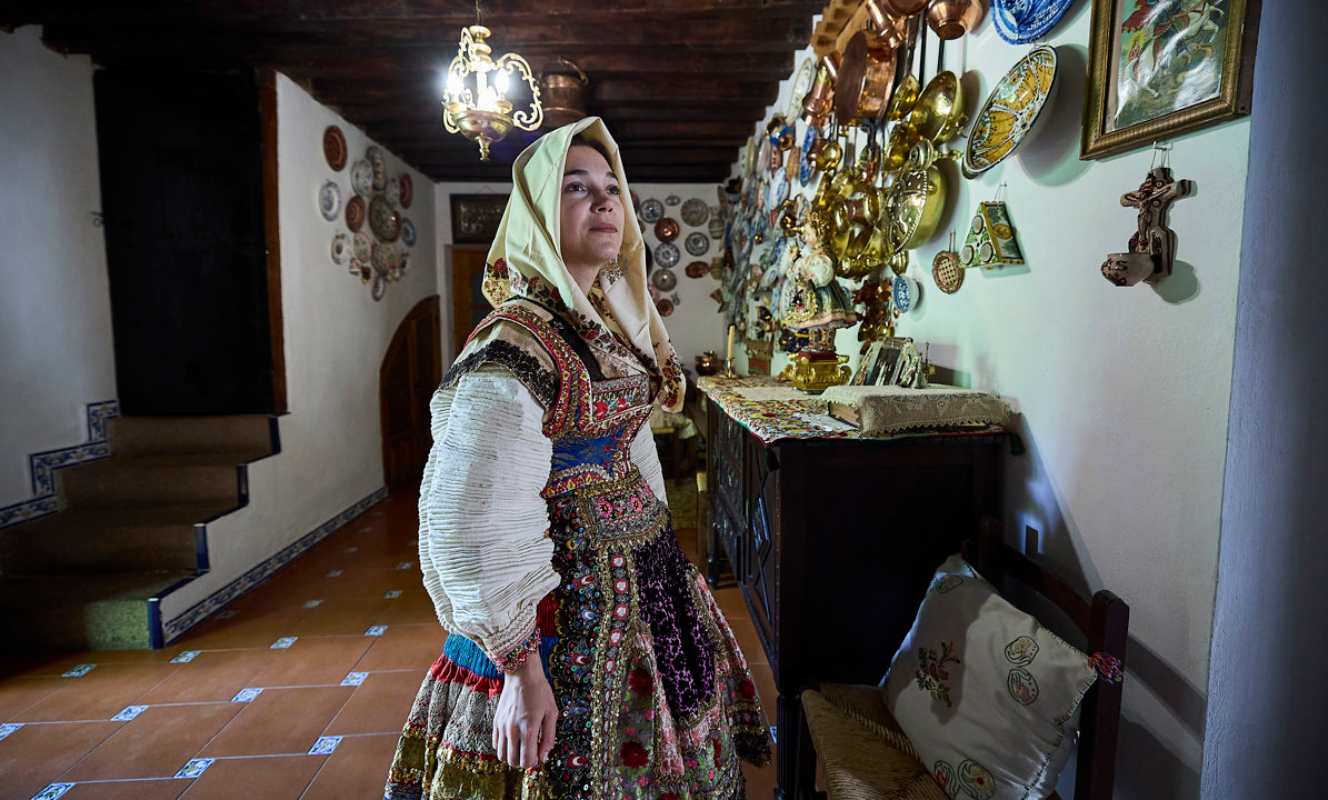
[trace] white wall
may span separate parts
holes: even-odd
[[[212,572],[164,599],[162,618],[168,621],[325,521],[383,486],[379,406],[379,367],[399,323],[417,302],[437,292],[434,194],[432,182],[388,152],[389,175],[410,171],[415,188],[413,205],[404,214],[416,224],[418,236],[408,274],[398,283],[390,284],[381,302],[372,301],[368,288],[330,260],[330,244],[335,231],[345,230],[344,217],[327,223],[317,209],[316,194],[325,179],[336,179],[346,201],[351,197],[349,166],[334,174],[323,157],[322,134],[328,124],[338,124],[346,136],[352,164],[374,142],[282,75],[278,79],[279,222],[281,234],[282,293],[289,414],[279,418],[283,453],[250,466],[250,505],[208,526]]]
[[[672,294],[677,294],[681,302],[672,315],[663,320],[682,363],[687,369],[693,369],[695,355],[707,350],[723,351],[725,331],[722,320],[716,313],[717,305],[708,295],[720,284],[708,276],[697,279],[688,278],[682,269],[696,258],[686,253],[683,242],[688,234],[696,230],[708,232],[708,222],[696,228],[682,223],[679,206],[666,206],[667,214],[679,222],[682,231],[675,243],[682,254],[676,269],[678,284]],[[449,335],[451,271],[450,250],[452,246],[450,196],[454,194],[509,194],[511,183],[481,183],[453,182],[436,184],[439,239],[438,264],[438,284],[444,297],[444,343]],[[631,188],[642,201],[653,197],[663,202],[669,195],[676,195],[684,202],[693,196],[702,199],[710,206],[717,205],[716,184],[631,183]],[[706,261],[721,255],[722,241],[711,240],[711,250],[700,258]],[[653,226],[645,226],[643,232],[648,247],[653,250],[659,244],[653,233]]]
[[[999,393],[1020,412],[1016,427],[1029,452],[1007,461],[1007,532],[1016,542],[1028,524],[1042,532],[1046,560],[1086,590],[1111,589],[1131,604],[1130,640],[1117,785],[1118,798],[1197,797],[1202,757],[1231,376],[1249,130],[1247,119],[1176,139],[1171,161],[1177,175],[1197,182],[1197,196],[1177,202],[1170,220],[1179,237],[1179,273],[1160,287],[1113,288],[1098,270],[1107,253],[1123,251],[1135,226],[1135,212],[1120,207],[1120,195],[1138,187],[1150,164],[1149,148],[1096,163],[1077,159],[1092,4],[1078,3],[1051,38],[1061,58],[1061,89],[1040,136],[1013,158],[971,183],[948,171],[952,193],[939,235],[915,252],[911,275],[922,284],[922,305],[899,325],[899,333],[931,345],[931,358],[953,382]],[[944,296],[929,277],[932,258],[945,244],[947,230],[965,231],[980,200],[991,200],[1002,183],[1028,266],[986,273],[971,269],[959,294]],[[946,67],[962,73],[971,112],[1026,49],[1007,46],[985,22],[971,37],[947,45]],[[855,329],[838,335],[839,352],[857,356]],[[928,77],[935,72],[935,38],[928,45]],[[787,81],[771,112],[787,103]]]
[[[91,64],[87,56],[63,57],[42,46],[39,27],[30,26],[0,37],[0,153],[0,218],[5,220],[4,246],[0,250],[0,362],[0,393],[6,408],[0,416],[0,507],[31,498],[28,454],[82,444],[86,439],[86,404],[116,398],[109,294],[103,231],[92,222],[101,205]]]

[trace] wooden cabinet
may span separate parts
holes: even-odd
[[[1008,446],[1006,434],[992,432],[874,439],[783,439],[765,443],[707,398],[707,460],[711,548],[721,548],[728,558],[772,669],[779,694],[777,708],[767,710],[777,722],[779,797],[793,797],[801,726],[796,700],[801,691],[820,682],[877,683],[908,630],[934,569],[976,531],[979,516],[1000,516],[1002,449]]]

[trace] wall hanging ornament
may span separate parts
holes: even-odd
[[[1131,286],[1143,281],[1155,284],[1171,275],[1174,263],[1177,240],[1176,234],[1167,224],[1168,213],[1175,200],[1192,195],[1194,191],[1193,181],[1175,179],[1166,163],[1167,146],[1156,148],[1163,152],[1163,164],[1152,167],[1138,190],[1121,195],[1121,205],[1138,209],[1137,229],[1130,239],[1128,252],[1110,254],[1101,267],[1102,275],[1115,286]]]
[[[347,226],[351,232],[359,232],[365,221],[367,213],[365,201],[363,197],[356,194],[347,202],[345,210],[345,218]]]
[[[325,220],[333,222],[341,211],[341,189],[334,181],[328,180],[320,188],[317,199],[320,212]]]
[[[933,280],[938,289],[947,294],[954,294],[962,287],[964,279],[964,269],[959,256],[955,249],[956,234],[952,231],[950,235],[948,248],[938,252],[933,260],[932,271]]]
[[[323,146],[325,158],[328,164],[334,171],[339,172],[346,166],[348,155],[348,149],[344,135],[338,126],[330,125],[325,128],[323,139]]]
[[[1002,192],[998,189],[998,200],[981,202],[967,234],[964,247],[960,252],[960,261],[963,266],[987,268],[1023,264],[1024,260],[1016,236],[1016,232],[1010,221],[1006,205],[1000,198]]]
[[[690,226],[699,226],[705,224],[710,217],[710,210],[705,201],[699,198],[690,198],[681,205],[680,214],[683,222]]]

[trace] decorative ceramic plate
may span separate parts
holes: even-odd
[[[1034,42],[1042,38],[1058,24],[1073,4],[1074,0],[995,0],[991,12],[992,21],[998,35],[1007,43],[1016,45]]]
[[[705,201],[699,198],[691,198],[682,204],[680,215],[683,222],[690,226],[699,226],[706,223],[710,215],[710,211]]]
[[[697,260],[690,263],[685,267],[684,271],[688,278],[698,279],[703,277],[709,273],[711,267],[705,261]]]
[[[409,248],[415,246],[417,233],[413,222],[407,218],[403,218],[401,221],[400,233],[402,242]]]
[[[688,235],[685,240],[684,247],[688,254],[699,257],[706,254],[710,248],[710,239],[706,234],[698,231]]]
[[[652,284],[658,289],[666,292],[671,290],[676,286],[677,282],[676,273],[671,269],[665,268],[661,268],[654,271],[651,277]]]
[[[366,151],[366,159],[371,166],[372,172],[372,188],[377,191],[385,191],[387,182],[387,169],[385,157],[381,149],[376,146],[370,146]]]
[[[323,143],[324,154],[328,164],[334,171],[339,172],[346,166],[348,155],[348,150],[344,135],[338,126],[330,125],[324,130]]]
[[[334,264],[341,266],[345,265],[350,257],[351,245],[350,235],[346,232],[342,231],[334,235],[331,245],[331,256]]]
[[[399,201],[402,208],[409,208],[413,201],[413,183],[409,174],[404,173],[399,176],[398,180],[400,188],[400,197]]]
[[[804,186],[810,183],[816,172],[816,167],[811,156],[813,150],[819,140],[819,133],[815,127],[809,126],[805,134],[799,156],[799,181]]]
[[[669,217],[658,220],[654,227],[654,233],[656,238],[662,242],[669,242],[677,238],[680,232],[680,227],[677,221]]]
[[[369,220],[370,228],[378,239],[384,242],[393,242],[399,237],[401,230],[401,219],[399,213],[381,196],[375,196],[369,203]]]
[[[1032,132],[1055,88],[1058,62],[1055,49],[1044,45],[1033,49],[1017,62],[996,85],[979,112],[968,138],[962,166],[966,177],[972,178],[1008,158]]]
[[[347,226],[352,232],[358,232],[362,227],[366,218],[366,204],[363,196],[357,194],[350,199],[346,205],[345,217]]]
[[[678,206],[682,201],[680,197],[676,195],[672,195],[667,196],[664,201],[667,206]]]
[[[918,298],[918,286],[916,282],[905,276],[896,276],[892,281],[891,302],[900,313],[907,313],[917,306]]]
[[[320,212],[326,221],[334,221],[341,210],[342,199],[339,186],[333,181],[328,180],[321,186],[318,195],[318,203]]]
[[[351,178],[352,186],[356,194],[365,197],[371,196],[373,189],[373,167],[368,161],[363,159],[355,162],[351,168]]]
[[[353,241],[353,249],[354,259],[367,264],[371,259],[373,243],[373,239],[371,235],[368,231],[361,231],[354,234]]]
[[[653,224],[663,218],[665,211],[664,205],[658,200],[653,198],[649,198],[642,203],[639,208],[639,215],[642,221],[648,224]]]
[[[393,206],[399,206],[400,198],[400,184],[398,178],[389,178],[387,182],[384,194],[389,203]]]
[[[680,253],[678,248],[672,243],[666,242],[659,245],[654,252],[656,262],[660,267],[669,268],[676,266],[680,259]]]
[[[372,245],[370,262],[376,274],[385,275],[390,271],[395,260],[393,251],[395,246],[387,243],[376,242]]]
[[[659,314],[663,317],[668,317],[673,313],[674,305],[670,299],[666,298],[662,298],[656,301],[656,307]]]

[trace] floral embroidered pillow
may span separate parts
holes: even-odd
[[[1051,795],[1077,732],[1079,703],[1097,677],[1089,657],[1039,625],[1038,621],[1007,602],[957,554],[940,566],[927,592],[913,626],[896,655],[884,683],[888,707],[948,797],[978,800],[1031,800]]]

